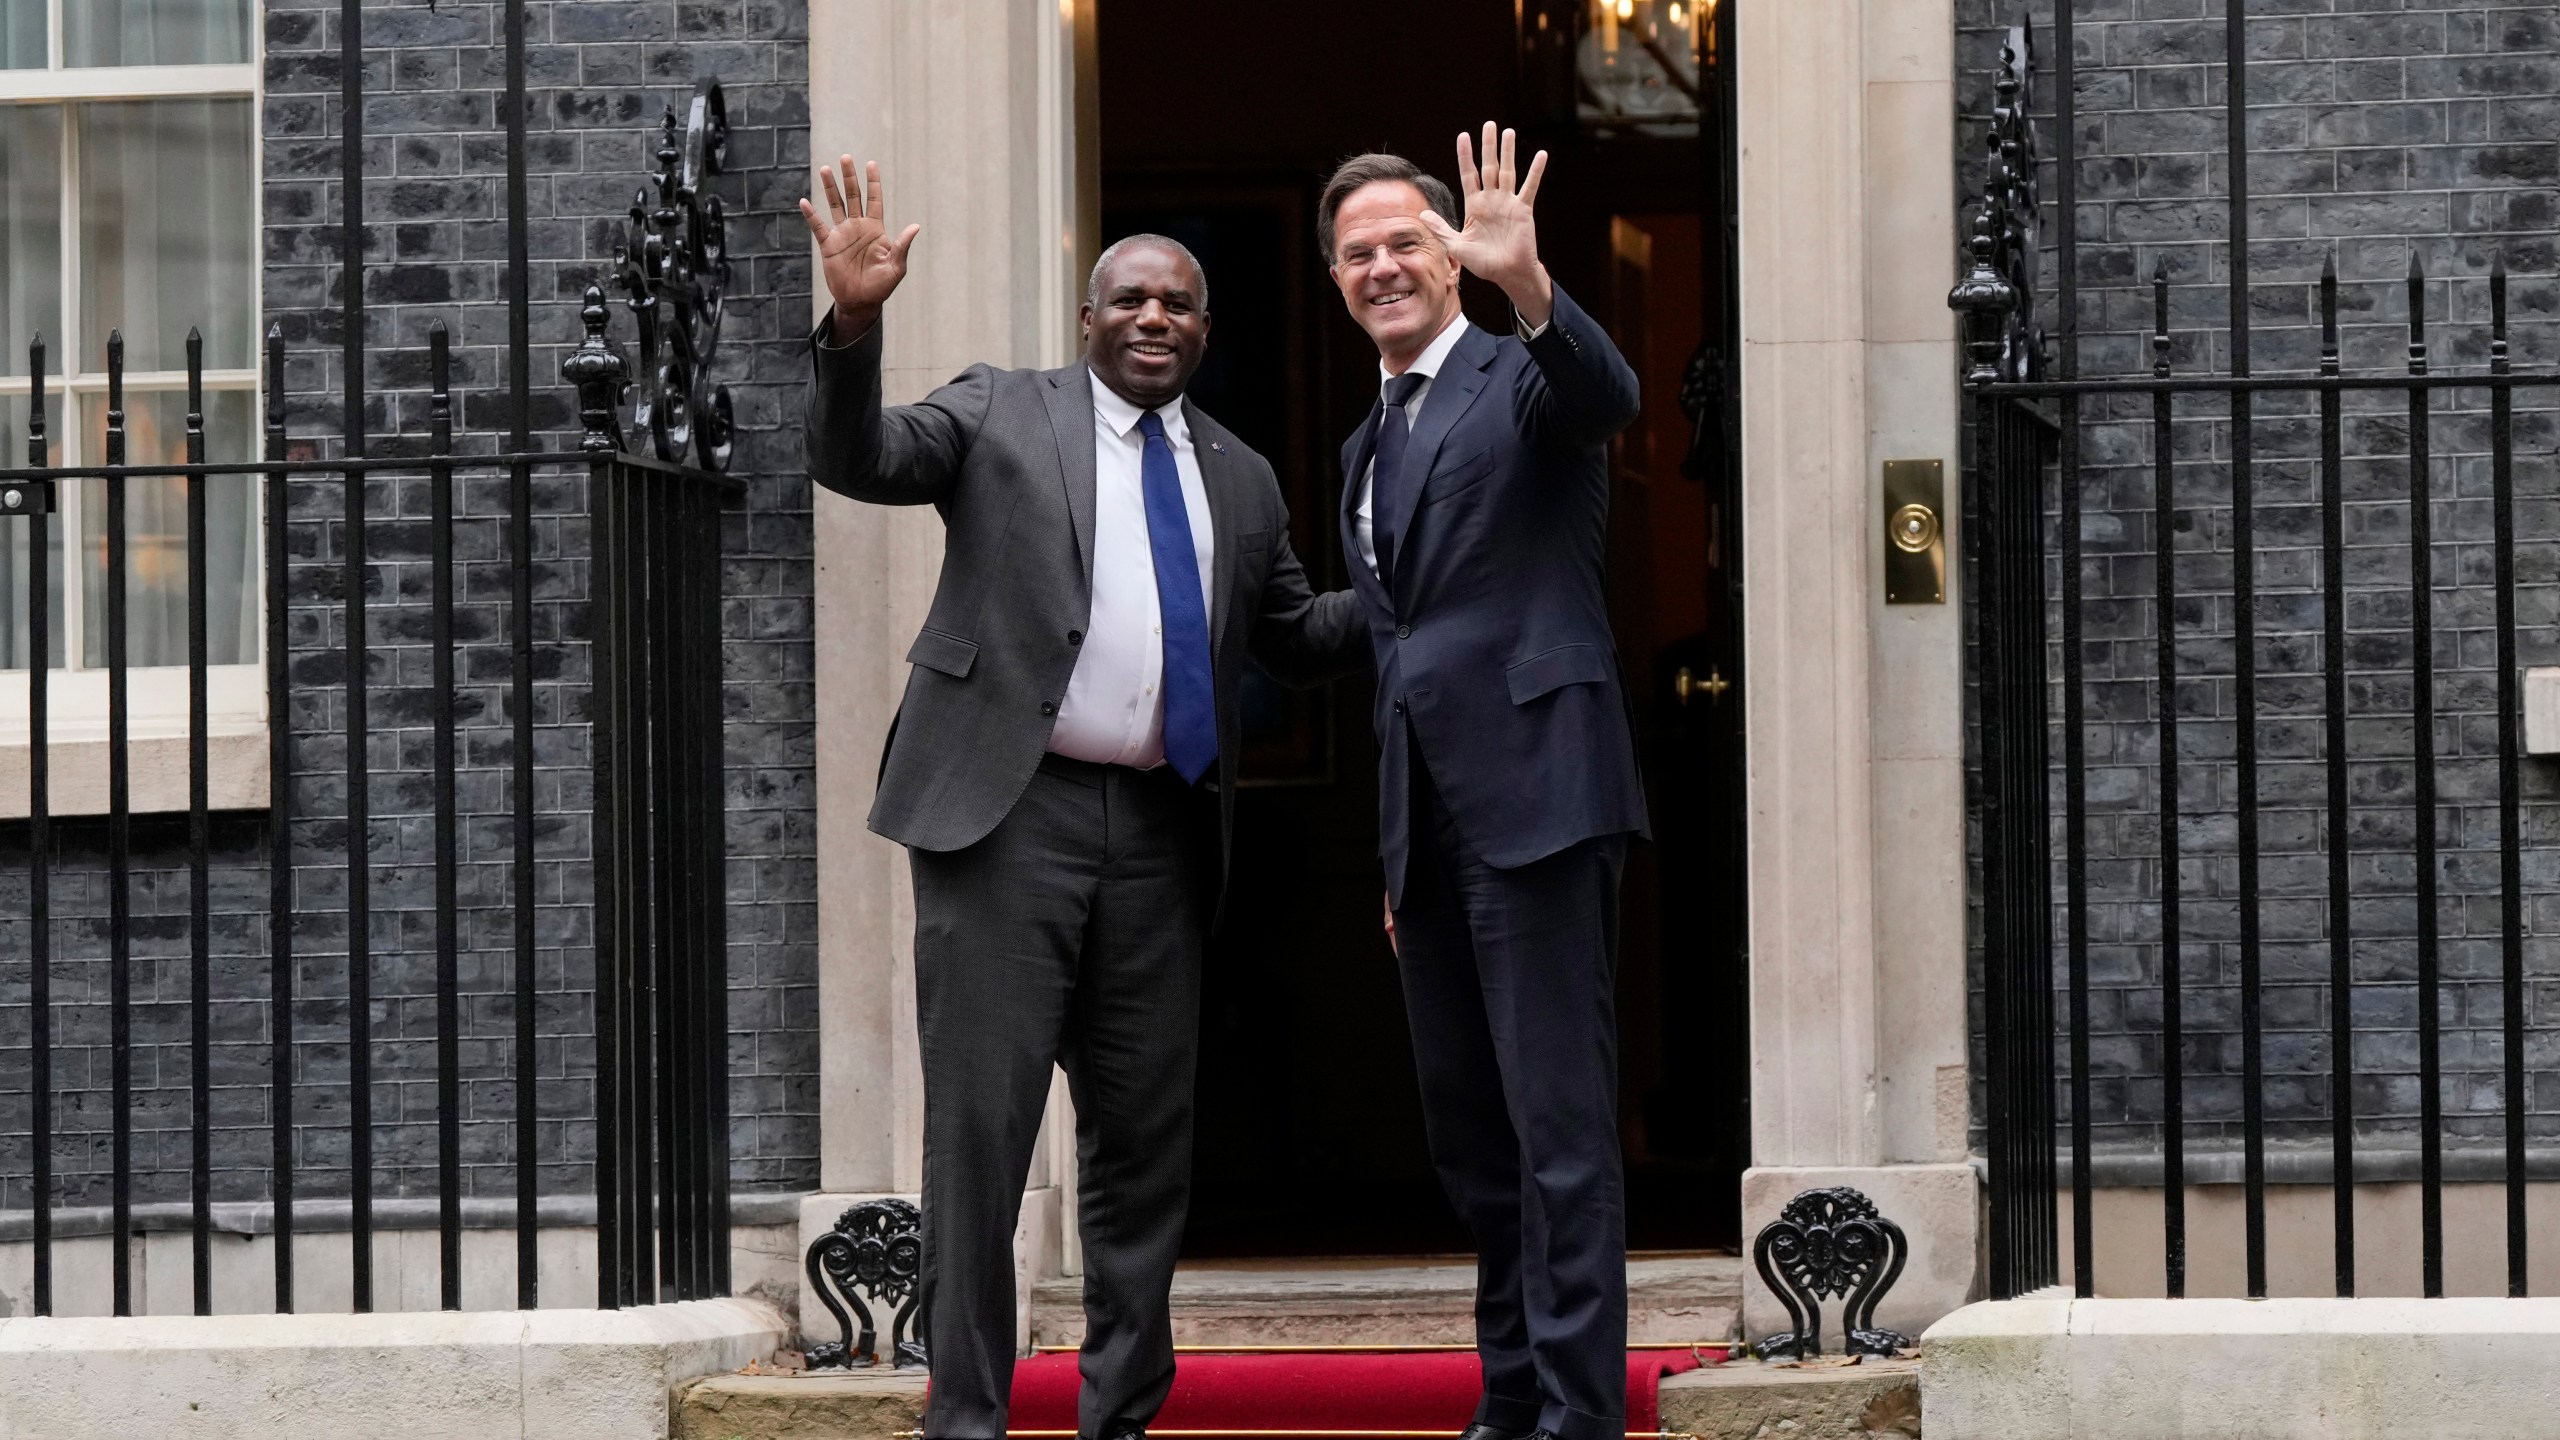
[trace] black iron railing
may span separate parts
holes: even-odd
[[[99,481],[106,500],[103,554],[109,706],[107,856],[113,1312],[133,1308],[134,961],[128,653],[123,615],[130,584],[124,495],[134,482],[167,476],[187,479],[187,564],[190,1174],[195,1309],[211,1313],[211,1014],[217,995],[210,966],[206,487],[212,477],[263,476],[269,552],[269,964],[276,1307],[292,1310],[297,1092],[292,1047],[310,1035],[295,1013],[294,871],[311,860],[295,850],[294,656],[284,633],[289,604],[285,539],[297,487],[336,480],[346,495],[348,555],[361,558],[366,481],[406,473],[429,477],[430,712],[434,893],[434,1060],[442,1302],[460,1308],[463,1214],[460,1031],[454,486],[457,473],[584,469],[588,475],[594,769],[596,1110],[601,1303],[611,1306],[724,1293],[728,1284],[725,946],[720,748],[719,539],[722,502],[741,487],[724,475],[625,452],[613,428],[591,429],[581,450],[455,454],[448,337],[440,323],[429,331],[431,444],[424,454],[293,461],[283,402],[284,339],[269,333],[266,460],[206,463],[200,346],[191,343],[186,464],[125,464],[123,344],[110,338],[104,465],[0,469],[0,515],[40,524],[59,484]],[[34,1300],[39,1314],[53,1307],[53,964],[49,565],[43,543],[28,551],[30,928],[28,1034]],[[406,1043],[372,1034],[365,887],[378,865],[364,821],[367,674],[351,653],[344,669],[350,1200],[355,1305],[372,1306],[374,1119],[367,1093],[375,1059]],[[517,909],[514,1085],[520,1301],[535,1303],[536,1114],[540,1110],[531,908]],[[624,362],[605,342],[606,302],[589,288],[586,343],[567,367],[598,418],[610,422]],[[29,457],[41,462],[50,443],[44,342],[30,348]],[[513,759],[519,777],[530,764],[530,676],[518,666]],[[355,650],[366,578],[358,568],[339,603],[349,652]],[[543,806],[532,785],[518,783],[507,806],[520,839]],[[518,486],[511,531],[521,537],[531,489]]]
[[[728,392],[709,378],[728,270],[722,210],[708,183],[720,170],[727,129],[717,82],[697,86],[687,118],[665,117],[653,174],[633,205],[613,273],[640,325],[640,375],[605,337],[609,311],[601,288],[585,290],[585,340],[563,366],[585,428],[577,449],[539,449],[533,442],[526,210],[524,5],[507,0],[505,21],[510,434],[488,454],[457,445],[449,336],[441,321],[427,335],[427,435],[400,437],[399,454],[371,454],[366,424],[361,5],[347,0],[341,17],[343,412],[335,459],[289,431],[286,340],[276,327],[266,337],[263,459],[207,462],[203,346],[190,336],[185,463],[128,464],[123,339],[109,338],[103,464],[50,466],[45,343],[29,347],[28,465],[0,470],[0,524],[43,525],[60,486],[89,482],[102,494],[108,775],[106,857],[112,1313],[134,1309],[136,1033],[128,491],[139,481],[185,480],[188,719],[188,1199],[195,1313],[213,1309],[213,1006],[266,1002],[275,1309],[294,1310],[299,1140],[311,1127],[296,1045],[344,1038],[347,1198],[355,1304],[375,1307],[375,1070],[421,1038],[374,1033],[376,967],[406,956],[375,952],[373,793],[379,781],[420,779],[414,762],[376,774],[367,608],[380,534],[415,521],[368,511],[370,481],[425,475],[428,662],[424,783],[431,796],[434,1152],[442,1305],[461,1307],[465,1200],[460,751],[456,664],[457,476],[503,473],[510,650],[504,813],[512,846],[512,1123],[517,1304],[538,1303],[539,1122],[562,1079],[543,1079],[541,1047],[593,1036],[598,1303],[607,1307],[725,1294],[730,1284],[720,602],[721,506],[730,497]],[[594,1030],[543,1027],[536,911],[586,900],[537,896],[537,825],[563,803],[536,786],[535,476],[582,472],[586,480],[593,861]],[[268,757],[264,993],[226,994],[211,963],[207,483],[222,476],[263,482]],[[42,538],[26,547],[30,914],[26,1034],[29,1081],[34,1311],[55,1308],[56,1030],[51,612],[54,577]],[[296,965],[312,958],[296,924],[295,876],[313,874],[312,842],[297,811],[298,781],[316,777],[297,745],[296,703],[333,701],[343,716],[345,1030],[323,1037],[297,1008]],[[334,483],[342,509],[340,592],[317,599],[288,584],[295,517],[312,513]],[[334,686],[295,675],[315,636],[341,636]],[[619,407],[636,382],[640,395],[627,438]]]
[[[2083,423],[2149,420],[2151,724],[2156,727],[2157,907],[2157,957],[2158,1154],[2167,1294],[2185,1294],[2194,1032],[2185,1006],[2205,984],[2233,994],[2246,1294],[2268,1294],[2268,1119],[2264,835],[2259,487],[2277,466],[2254,453],[2265,426],[2316,410],[2317,456],[2282,457],[2316,475],[2319,624],[2272,638],[2317,640],[2320,753],[2320,781],[2314,806],[2297,782],[2277,804],[2317,815],[2325,969],[2326,1123],[2338,1295],[2356,1293],[2357,1037],[2376,1028],[2357,1014],[2358,885],[2359,821],[2385,805],[2406,817],[2411,874],[2420,1256],[2424,1294],[2445,1293],[2445,991],[2440,838],[2437,568],[2445,559],[2433,515],[2453,494],[2438,485],[2431,422],[2473,397],[2486,397],[2494,658],[2469,668],[2494,670],[2496,855],[2495,911],[2507,1288],[2526,1293],[2526,996],[2514,411],[2517,391],[2560,387],[2560,374],[2513,368],[2504,255],[2489,265],[2486,369],[2454,374],[2431,361],[2427,279],[2413,248],[2406,281],[2406,361],[2400,373],[2350,375],[2342,367],[2335,259],[2318,280],[2318,368],[2284,374],[2252,371],[2245,5],[2231,4],[2223,27],[2228,195],[2227,367],[2219,373],[2177,373],[2167,269],[2152,270],[2149,375],[2081,376],[2072,17],[2066,0],[2054,23],[2055,331],[2050,357],[2038,322],[2038,161],[2029,95],[2037,55],[2025,24],[2011,30],[1997,79],[1988,187],[1971,236],[1972,265],[1949,299],[1966,317],[1972,426],[1968,479],[1977,680],[1986,1143],[1991,1200],[1991,1291],[2005,1298],[2058,1281],[2059,1146],[2068,1144],[2074,1290],[2094,1292],[2090,843],[2085,616]],[[2227,976],[2189,974],[2181,775],[2203,764],[2180,747],[2183,606],[2228,607],[2231,671],[2200,678],[2229,684],[2234,966]],[[2346,396],[2405,393],[2405,472],[2406,665],[2382,684],[2349,685],[2383,666],[2351,656]],[[2227,585],[2198,584],[2176,562],[2189,509],[2172,490],[2180,425],[2223,418],[2186,409],[2198,400],[2227,406],[2227,450],[2207,459],[2228,484]],[[2352,798],[2350,721],[2380,715],[2404,679],[2411,741],[2407,801]],[[2066,1003],[2058,1068],[2053,1003],[2058,989]],[[2068,1134],[2057,1134],[2056,1098],[2068,1099]],[[2060,618],[2060,645],[2047,645],[2047,612]],[[2064,752],[2053,767],[2046,737],[2056,729]]]

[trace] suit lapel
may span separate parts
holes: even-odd
[[[1225,445],[1229,437],[1186,397],[1184,403],[1194,456],[1200,470],[1209,508],[1213,541],[1210,629],[1213,667],[1222,654],[1232,607],[1232,594],[1238,561],[1236,537],[1237,497],[1241,492],[1240,457]]]
[[[1046,372],[1048,411],[1059,449],[1062,482],[1081,563],[1079,574],[1089,598],[1093,573],[1097,494],[1097,470],[1093,402],[1086,370],[1081,363]]]
[[[1360,553],[1357,536],[1357,509],[1365,475],[1373,455],[1375,437],[1383,403],[1375,399],[1363,420],[1344,445],[1342,466],[1343,492],[1339,511],[1342,551],[1354,584],[1373,604],[1386,605],[1385,594]]]
[[[1452,429],[1490,382],[1485,370],[1499,352],[1496,341],[1482,330],[1470,325],[1437,374],[1423,403],[1421,417],[1410,439],[1403,462],[1407,482],[1400,486],[1395,524],[1401,554],[1410,554],[1414,546],[1413,517],[1439,452]],[[1411,568],[1400,563],[1396,568],[1399,576]]]

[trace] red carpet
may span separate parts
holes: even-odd
[[[1281,1432],[1438,1431],[1453,1435],[1471,1421],[1480,1392],[1480,1362],[1473,1352],[1400,1352],[1388,1353],[1181,1354],[1170,1398],[1151,1428],[1156,1432],[1244,1429]],[[1076,1426],[1077,1355],[1042,1354],[1016,1364],[1010,1428],[1013,1432],[1062,1431],[1072,1435]],[[1683,1350],[1637,1350],[1628,1355],[1628,1430],[1644,1434],[1658,1430],[1659,1379],[1724,1358],[1720,1350]]]

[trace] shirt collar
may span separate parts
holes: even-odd
[[[1461,312],[1446,325],[1404,373],[1434,378],[1471,325]],[[1393,379],[1382,360],[1380,365],[1381,387]]]
[[[1124,439],[1134,430],[1145,412],[1112,389],[1088,368],[1088,374],[1097,419],[1111,434]],[[1178,446],[1189,442],[1183,403],[1177,400],[1157,409],[1169,443]]]

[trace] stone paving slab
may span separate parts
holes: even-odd
[[[1700,1369],[1665,1379],[1660,1389],[1661,1421],[1666,1432],[1695,1435],[1701,1440],[1910,1440],[1921,1435],[1920,1363],[1916,1358],[1852,1363],[1831,1358],[1798,1364],[1743,1361]]]
[[[919,1428],[928,1378],[923,1372],[876,1367],[850,1371],[833,1370],[790,1374],[732,1374],[706,1378],[688,1388],[680,1399],[674,1440],[888,1440]]]

